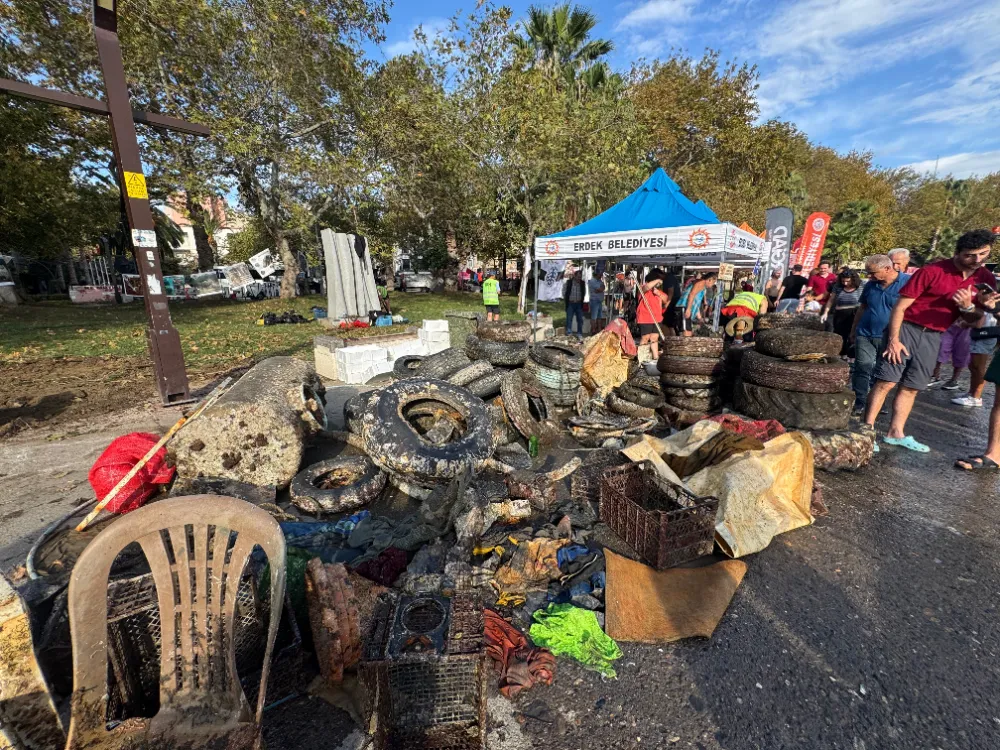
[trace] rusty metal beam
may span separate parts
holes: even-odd
[[[43,103],[61,106],[96,115],[109,116],[108,106],[104,101],[45,88],[9,79],[0,78],[0,92]],[[208,127],[165,115],[132,109],[133,121],[153,127],[198,136],[208,136],[212,133]]]

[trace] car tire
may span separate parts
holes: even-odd
[[[665,373],[659,377],[660,386],[664,391],[668,388],[701,388],[703,389],[718,385],[720,378],[716,375],[689,375],[677,373]]]
[[[414,378],[396,382],[376,391],[370,406],[361,419],[361,434],[366,451],[373,461],[385,471],[411,477],[416,484],[437,483],[448,481],[480,461],[490,458],[495,448],[493,424],[482,400],[463,388],[437,379]],[[404,406],[416,401],[437,401],[460,414],[465,423],[465,433],[443,445],[432,445],[413,428],[403,415]]]
[[[761,330],[755,340],[755,350],[766,355],[781,358],[799,357],[809,355],[821,354],[827,357],[838,357],[843,345],[843,339],[837,334],[798,328]]]
[[[850,376],[850,367],[840,359],[830,359],[822,361],[790,361],[768,356],[755,351],[746,352],[742,360],[740,374],[744,381],[778,390],[808,393],[838,393],[847,386]]]
[[[702,413],[706,413],[717,410],[721,407],[722,403],[721,398],[714,394],[709,396],[673,396],[667,398],[667,404],[681,410]]]
[[[690,375],[709,375],[718,376],[724,372],[724,365],[722,359],[712,359],[700,357],[685,357],[669,355],[661,355],[657,363],[657,367],[661,374],[672,373]]]
[[[393,368],[393,374],[398,378],[405,378],[418,376],[418,369],[425,357],[418,355],[406,355],[396,359]]]
[[[675,337],[665,337],[661,342],[661,349],[665,355],[688,357],[697,357],[713,359],[717,359],[723,354],[724,342],[723,338],[709,337],[688,337],[679,336]]]
[[[504,373],[495,369],[492,372],[468,384],[465,388],[475,395],[483,399],[490,399],[495,397],[501,393],[501,384]]]
[[[609,410],[617,414],[631,417],[644,418],[653,418],[657,417],[656,408],[644,406],[623,398],[612,392],[608,396],[606,400],[606,404]]]
[[[341,513],[357,509],[376,499],[385,487],[388,476],[366,456],[352,456],[323,461],[306,467],[293,478],[289,486],[291,503],[301,510],[318,515]],[[329,489],[321,489],[315,485],[322,477],[336,470],[344,471],[352,475],[349,484]]]
[[[483,322],[478,325],[475,335],[484,340],[505,343],[511,343],[527,341],[531,335],[531,324],[526,321],[502,321],[500,322]]]
[[[816,315],[809,315],[794,313],[768,313],[755,319],[755,330],[760,331],[781,328],[799,328],[820,331],[824,330],[824,325]]]
[[[737,383],[734,394],[734,407],[740,413],[754,419],[775,419],[788,429],[827,430],[843,430],[848,426],[855,397],[853,391],[845,389],[837,393],[809,393],[781,390],[748,382],[741,379]]]
[[[535,435],[542,441],[551,441],[559,435],[559,429],[555,421],[555,408],[544,391],[525,370],[517,370],[502,376],[501,390],[505,411],[509,419],[519,432],[527,439]],[[539,414],[538,419],[531,413],[532,399]]]
[[[528,357],[529,345],[527,341],[519,342],[499,342],[482,339],[477,334],[469,334],[466,340],[465,352],[471,360],[486,360],[495,366],[522,367]]]
[[[658,382],[654,393],[651,389],[638,387],[629,381],[614,389],[616,396],[621,399],[636,405],[650,409],[655,409],[663,405],[664,401],[664,397]]]
[[[344,404],[344,412],[345,426],[348,431],[354,434],[360,434],[361,418],[364,412],[368,407],[369,401],[375,393],[372,391],[368,391],[360,393],[349,399]]]
[[[457,371],[448,377],[447,381],[455,385],[466,387],[471,382],[488,375],[494,371],[493,365],[486,361],[477,361]]]
[[[459,370],[469,365],[471,361],[463,350],[455,348],[449,348],[424,358],[420,365],[419,377],[434,379],[445,379]]]

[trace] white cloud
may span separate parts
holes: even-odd
[[[949,156],[917,162],[906,166],[920,173],[932,173],[936,172],[938,176],[945,176],[950,175],[957,178],[964,178],[976,175],[980,176],[1000,171],[1000,150],[993,151],[960,153]]]
[[[438,34],[447,31],[450,22],[443,18],[430,18],[412,27],[407,37],[388,44],[384,51],[387,58],[409,54],[415,51],[417,46],[414,34],[421,28],[428,39],[432,39]]]
[[[637,27],[652,23],[670,23],[674,24],[689,21],[698,0],[648,0],[635,8],[619,21],[618,28]]]

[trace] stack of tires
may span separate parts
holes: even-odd
[[[755,419],[776,419],[789,429],[819,429],[842,430],[848,426],[854,395],[848,386],[850,374],[849,366],[838,357],[842,343],[839,335],[811,329],[786,327],[769,327],[757,333],[754,350],[743,353],[740,368],[740,377],[734,392],[734,406],[737,411]]]
[[[531,334],[531,324],[526,321],[513,321],[511,322],[481,323],[474,334],[468,334],[465,343],[465,352],[471,360],[486,361],[497,367],[514,368],[523,366],[528,358],[529,346],[528,340]]]
[[[583,356],[579,351],[569,346],[552,343],[540,343],[534,345],[529,352],[525,368],[555,406],[571,406],[575,404],[577,392],[580,385],[580,373],[583,362]]]
[[[723,351],[723,339],[714,337],[674,337],[664,339],[662,343],[663,352],[657,362],[657,367],[660,373],[659,382],[666,404],[681,410],[707,413],[721,407],[719,387],[724,372]]]

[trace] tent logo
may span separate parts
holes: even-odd
[[[545,253],[550,256],[554,256],[558,254],[559,250],[559,246],[558,241],[550,240],[545,244],[544,249]]]
[[[707,230],[701,228],[691,232],[688,242],[690,247],[697,249],[703,249],[707,247],[711,238]]]

